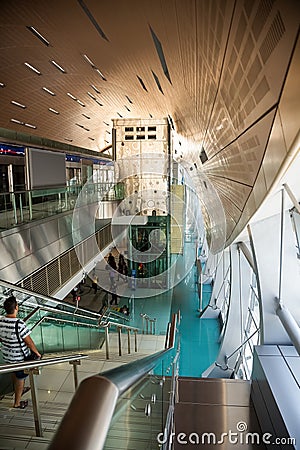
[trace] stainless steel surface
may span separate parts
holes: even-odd
[[[68,449],[77,450],[100,450],[103,448],[106,436],[117,400],[119,392],[117,388],[112,382],[101,376],[93,376],[82,381],[74,396],[68,409],[49,447],[49,450],[64,450]]]
[[[276,313],[278,317],[279,317],[284,328],[290,338],[292,343],[296,349],[299,355],[300,355],[300,329],[298,324],[288,309],[284,305],[284,304],[279,303],[276,309]],[[278,299],[276,299],[276,304],[278,301]]]
[[[41,419],[39,407],[38,392],[35,377],[34,370],[30,370],[29,372],[29,376],[31,392],[32,403],[34,420],[35,426],[36,436],[41,437],[43,436],[42,429]]]
[[[219,448],[224,450],[231,449],[264,449],[261,432],[255,413],[250,401],[250,385],[248,381],[217,379],[179,379],[179,402],[175,404],[175,433],[173,440],[175,450],[183,448],[189,449],[200,448],[210,449]],[[260,437],[253,443],[246,443],[246,436],[251,434],[256,432]],[[199,438],[199,446],[195,445]]]
[[[185,378],[179,378],[178,388],[179,402],[190,403],[212,404],[219,405],[230,405],[249,406],[250,390],[250,381],[215,379],[207,378],[203,379]]]
[[[281,351],[275,352],[276,346],[271,346],[266,345],[258,347],[259,351],[254,347],[254,356],[251,392],[251,396],[263,433],[271,433],[273,438],[279,438],[294,439],[294,446],[290,440],[290,446],[285,446],[282,444],[280,448],[299,448],[300,436],[299,423],[300,425],[300,388],[299,384],[300,376],[300,359],[298,354],[291,356],[287,356]],[[266,351],[261,351],[264,347]],[[271,347],[271,351],[267,350]]]

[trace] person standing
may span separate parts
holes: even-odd
[[[4,361],[8,363],[14,363],[23,362],[25,357],[30,354],[30,350],[36,354],[39,359],[41,356],[30,336],[30,331],[23,320],[17,318],[18,311],[19,307],[16,298],[12,295],[5,300],[3,305],[6,313],[6,315],[0,319],[0,340],[2,344],[2,352]],[[23,370],[20,370],[12,373],[12,377],[14,388],[15,397],[14,402],[14,408],[24,409],[28,405],[28,401],[21,401],[21,397],[24,389],[26,375]],[[18,329],[19,339],[16,333]]]
[[[92,289],[94,290],[94,294],[98,293],[97,292],[98,286],[98,276],[95,274],[92,279]]]

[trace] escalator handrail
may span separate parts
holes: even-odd
[[[123,393],[132,386],[142,379],[168,354],[174,349],[174,339],[168,339],[169,347],[155,354],[96,375],[87,378],[81,382],[57,431],[47,450],[65,450],[65,448],[72,448],[72,450],[102,450],[104,445],[118,398]],[[174,336],[176,331],[177,321],[175,318],[172,323],[170,336]]]
[[[43,358],[39,360],[16,363],[0,364],[0,374],[13,372],[26,369],[32,369],[38,367],[42,367],[44,366],[57,364],[67,362],[75,361],[83,359],[88,358],[89,355],[83,354],[74,354],[67,356],[60,356],[52,358]]]
[[[0,280],[0,285],[1,285],[12,291],[19,292],[31,296],[29,297],[33,297],[49,302],[51,302],[57,305],[66,305],[75,312],[76,308],[78,310],[75,305],[72,305],[68,303],[54,299],[53,297],[46,296],[42,294],[34,292],[15,284],[8,282],[4,280]],[[100,314],[93,311],[87,311],[86,309],[80,308],[80,309],[86,313],[90,314],[91,316],[95,316],[95,319],[99,318]],[[42,305],[36,305],[43,307],[47,305],[40,304]],[[20,303],[22,302],[18,300],[19,304]],[[27,298],[26,301],[28,300]]]

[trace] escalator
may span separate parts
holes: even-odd
[[[92,311],[83,309],[64,302],[58,301],[52,298],[43,296],[3,281],[0,281],[0,306],[2,309],[5,299],[12,294],[16,297],[19,307],[18,318],[24,320],[31,331],[31,336],[41,354],[45,355],[52,354],[60,354],[97,350],[101,349],[105,340],[105,327],[109,322],[111,331],[116,331],[117,327],[124,324],[124,316],[108,309],[101,315]],[[0,375],[0,397],[6,394],[13,391],[10,375],[5,373]],[[1,352],[0,354],[0,364],[4,364]]]

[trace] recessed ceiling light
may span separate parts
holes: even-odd
[[[53,96],[57,95],[52,91],[46,87],[42,87],[43,90]]]
[[[23,63],[31,70],[35,72],[36,74],[41,75],[41,72],[36,68],[27,62]]]
[[[95,139],[91,137],[89,137],[90,140],[95,141]]]
[[[5,83],[0,82],[0,87],[3,88],[6,86]]]
[[[73,142],[73,140],[68,138],[65,138],[65,140],[69,142]]]
[[[129,102],[129,103],[133,104],[132,100],[126,95],[125,97],[126,97]]]
[[[48,108],[50,112],[57,114],[58,114],[60,113],[56,110],[52,108]]]
[[[70,93],[68,91],[67,95],[71,98],[76,101],[78,99]]]
[[[96,103],[100,106],[104,106],[103,105],[98,99],[95,99]]]
[[[83,56],[86,61],[87,61],[94,69],[95,65],[91,60],[85,53]]]
[[[81,106],[85,107],[85,105],[82,101],[81,102],[78,98],[77,101]]]
[[[111,134],[111,132],[107,130],[106,131],[107,134]]]
[[[51,63],[59,70],[63,73],[66,73],[65,69],[56,62],[57,61],[51,60]]]
[[[96,71],[101,77],[105,82],[106,80],[106,78],[105,77],[99,69],[97,67]]]
[[[108,126],[110,126],[110,124],[104,121],[103,122],[104,124]]]
[[[130,113],[130,109],[125,105],[124,105],[128,112],[129,111]]]
[[[26,108],[26,106],[18,102],[12,100],[11,103],[16,106],[20,107],[24,109]]]
[[[36,126],[28,123],[23,124],[27,127],[35,129],[38,128]]]
[[[95,86],[95,85],[91,84],[91,86],[99,95],[100,93],[99,89]]]
[[[17,123],[23,125],[24,125],[24,122],[21,121],[13,118],[9,120],[12,122]]]
[[[82,115],[88,119],[90,119],[90,118],[87,114],[83,113]]]
[[[124,118],[123,117],[118,111],[117,114],[118,114],[120,118]]]
[[[30,31],[39,39],[46,45],[49,46],[50,44],[48,40],[43,36],[32,26],[27,26],[26,28]]]
[[[87,94],[94,100],[96,100],[96,98],[93,94],[88,91]]]

